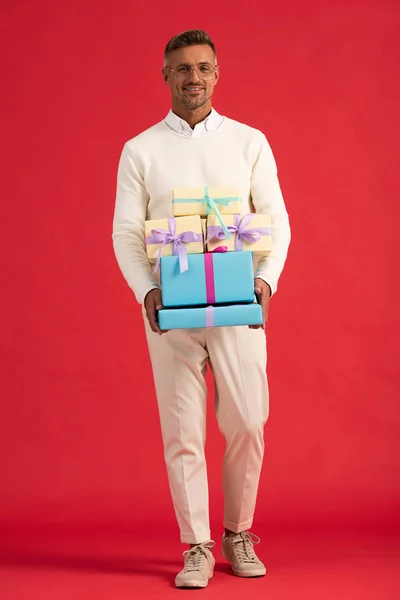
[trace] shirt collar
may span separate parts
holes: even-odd
[[[178,134],[188,137],[196,137],[217,129],[223,121],[223,117],[214,109],[212,108],[211,112],[204,120],[199,123],[192,130],[187,122],[179,117],[171,110],[169,112],[165,119],[166,124]]]

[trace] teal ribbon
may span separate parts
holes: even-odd
[[[209,189],[207,185],[204,188],[205,193],[203,198],[179,198],[173,199],[173,203],[187,203],[200,202],[206,205],[206,211],[207,217],[211,211],[215,214],[225,235],[226,239],[229,240],[231,235],[227,227],[222,218],[217,206],[219,204],[225,206],[229,206],[230,202],[239,200],[239,197],[232,197],[210,198],[209,193]]]

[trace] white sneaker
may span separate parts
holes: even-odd
[[[244,577],[257,577],[266,575],[266,568],[263,563],[259,560],[254,551],[254,544],[260,543],[260,538],[254,534],[244,531],[237,534],[228,536],[223,535],[222,542],[222,554],[231,564],[233,573],[237,576]]]
[[[211,550],[215,545],[215,541],[209,541],[195,546],[190,549],[183,552],[184,560],[184,567],[180,573],[176,576],[175,583],[176,587],[181,588],[203,588],[207,586],[209,579],[213,576],[213,572],[215,564],[215,560]]]

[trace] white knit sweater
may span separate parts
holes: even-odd
[[[274,294],[286,259],[290,238],[289,220],[278,181],[275,161],[270,147],[265,137],[260,131],[225,117],[218,129],[200,137],[182,137],[162,121],[126,143],[123,149],[118,170],[116,200],[113,227],[113,242],[117,261],[128,284],[135,294],[138,302],[143,303],[146,294],[160,283],[158,276],[154,276],[145,251],[144,240],[144,223],[146,219],[156,219],[172,217],[172,190],[176,187],[235,186],[240,188],[242,200],[242,213],[256,212],[270,214],[272,218],[272,234],[273,252],[268,256],[255,261],[255,275],[266,281]]]

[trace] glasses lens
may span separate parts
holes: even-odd
[[[195,69],[199,77],[204,80],[209,80],[213,78],[215,73],[215,66],[207,64],[202,64],[202,65],[194,67],[190,65],[182,65],[173,70],[174,76],[178,79],[185,79],[191,76],[193,70]]]

